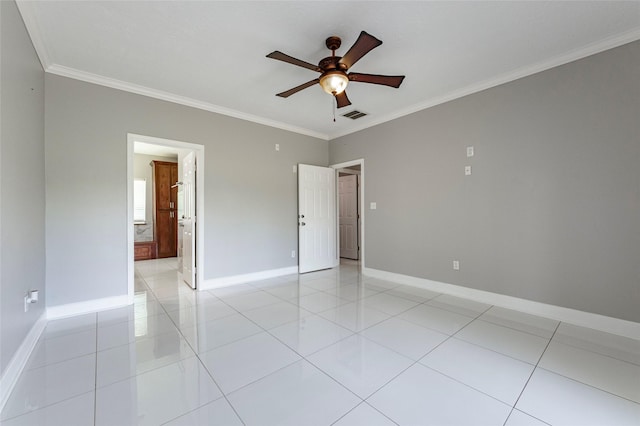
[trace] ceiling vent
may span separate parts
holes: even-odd
[[[368,114],[358,111],[359,110],[354,110],[348,113],[344,114],[343,115],[343,116],[355,120],[362,117],[366,116]]]

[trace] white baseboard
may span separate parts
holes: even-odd
[[[22,343],[12,358],[0,380],[0,413],[5,405],[34,348],[46,326],[47,322],[47,316],[44,312],[31,328],[25,337]]]
[[[129,305],[130,301],[128,295],[124,295],[120,296],[117,296],[91,300],[87,301],[49,307],[47,309],[47,319],[51,320],[79,315],[87,313],[97,312]]]
[[[255,281],[281,276],[286,275],[295,274],[299,271],[297,266],[268,270],[258,272],[239,275],[223,277],[205,280],[201,285],[199,289],[202,290],[207,290]]]
[[[363,268],[363,274],[372,277],[426,289],[501,307],[511,309],[576,325],[590,328],[626,337],[640,340],[640,323],[610,317],[563,307],[500,294],[465,287],[416,277],[390,272],[369,268]]]

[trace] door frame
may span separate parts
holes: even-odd
[[[361,270],[365,268],[365,204],[364,196],[365,180],[365,169],[364,158],[361,159],[353,160],[332,165],[330,167],[334,169],[336,174],[336,182],[338,181],[339,169],[360,165],[360,183],[358,187],[358,192],[359,202],[361,203],[360,210],[360,214],[359,227],[358,231],[360,236],[360,251],[359,256],[360,266]],[[336,251],[338,258],[338,265],[339,263],[340,256],[339,237],[339,227],[337,223],[339,215],[339,201],[338,192],[336,189],[336,245],[337,243]]]
[[[199,291],[202,287],[205,268],[204,263],[205,255],[204,248],[205,222],[204,209],[205,195],[204,186],[205,164],[205,149],[204,145],[129,133],[127,137],[127,249],[128,299],[130,305],[134,300],[134,235],[135,231],[133,220],[133,193],[134,175],[133,171],[134,155],[134,143],[139,142],[193,151],[195,155],[197,164],[196,183],[196,216],[197,220],[196,229],[196,263],[197,267],[196,280],[196,287]]]

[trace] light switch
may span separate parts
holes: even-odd
[[[375,202],[371,202],[370,205],[370,209],[372,210],[376,210],[377,208],[377,203]]]
[[[275,150],[278,151],[280,150],[280,146],[279,144],[275,144]]]
[[[297,173],[297,166],[295,165],[293,165],[293,173]]]
[[[467,156],[468,157],[473,157],[474,155],[474,148],[473,146],[469,146],[466,148]]]

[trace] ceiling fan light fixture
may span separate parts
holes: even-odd
[[[345,72],[338,70],[333,70],[325,72],[319,79],[319,83],[324,91],[329,94],[335,96],[341,93],[346,89],[349,79]]]

